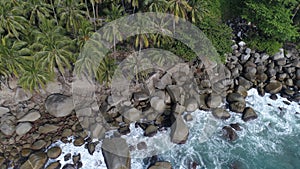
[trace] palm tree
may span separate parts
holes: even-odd
[[[29,18],[28,18],[30,23],[35,25],[41,21],[43,17],[44,18],[50,18],[52,14],[51,5],[44,2],[40,0],[29,0],[27,1],[22,3],[22,10],[25,10],[25,16],[29,16]]]
[[[23,41],[14,41],[13,43],[6,38],[8,37],[4,37],[0,46],[0,69],[2,69],[0,74],[2,74],[8,76],[12,76],[19,77],[20,72],[24,70],[24,65],[28,60],[32,59],[31,55],[31,51],[26,47],[27,43]]]
[[[24,69],[21,73],[22,75],[18,81],[18,84],[23,88],[28,90],[32,92],[35,91],[40,88],[45,89],[47,82],[51,81],[53,77],[53,73],[49,72],[46,68],[39,64],[39,62],[35,60],[34,60],[24,65]]]
[[[77,42],[78,47],[79,45],[79,50],[81,50],[86,42],[89,40],[92,35],[93,31],[93,29],[91,23],[88,21],[82,21],[78,31]]]
[[[47,67],[49,71],[54,72],[55,67],[56,69],[57,67],[60,74],[64,76],[65,68],[71,69],[71,63],[75,61],[75,59],[71,51],[72,51],[72,47],[74,47],[73,43],[69,37],[65,36],[64,36],[62,27],[58,26],[55,26],[55,24],[53,20],[47,20],[45,18],[40,26],[41,32],[37,33],[36,38],[37,36],[35,43],[30,47],[38,51],[35,54],[35,56],[42,66]]]
[[[0,1],[1,8],[0,9],[0,32],[1,34],[8,33],[8,36],[12,37],[16,37],[18,39],[21,32],[26,30],[26,26],[28,25],[28,21],[21,15],[21,11],[17,10],[16,6],[20,5],[12,2],[17,2],[15,1]]]
[[[191,7],[191,9],[189,13],[189,16],[192,22],[192,23],[196,23],[196,21],[201,21],[204,17],[204,16],[208,14],[207,6],[207,2],[203,0],[190,0],[189,3],[189,4]]]
[[[185,19],[183,20],[187,19],[187,12],[191,10],[192,8],[188,3],[186,0],[170,0],[168,3],[168,8],[169,12],[175,16],[175,18],[173,22],[173,28],[175,33],[175,24],[178,22],[179,18],[179,17]]]
[[[60,24],[65,26],[68,31],[71,32],[76,35],[78,32],[79,27],[81,22],[83,22],[87,17],[87,15],[85,11],[85,7],[86,7],[84,3],[79,1],[80,0],[66,0],[61,2],[63,3],[59,5],[57,9],[59,17],[60,17]]]
[[[144,3],[144,4],[150,12],[162,12],[162,13],[166,12],[168,3],[166,0],[145,0]]]
[[[123,40],[122,33],[120,30],[120,29],[117,24],[111,24],[107,26],[106,25],[103,36],[105,40],[110,41],[108,42],[113,42],[114,48],[113,46],[114,54],[116,51],[116,43],[117,41],[121,41]],[[104,11],[107,16],[106,18],[106,22],[110,22],[115,20],[121,17],[124,11],[124,8],[120,5],[111,4],[111,9],[105,9]]]
[[[115,60],[111,58],[107,57],[106,57],[102,59],[100,63],[97,71],[96,78],[102,85],[104,82],[107,87],[109,83],[110,83],[114,74],[116,67]]]

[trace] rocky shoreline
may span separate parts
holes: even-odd
[[[34,168],[42,168],[53,169],[62,167],[66,169],[79,168],[83,165],[78,156],[73,156],[73,164],[62,166],[58,161],[46,166],[48,159],[56,159],[61,153],[61,149],[57,147],[47,148],[57,140],[68,142],[68,137],[73,136],[75,139],[73,143],[77,147],[85,144],[90,154],[94,152],[97,142],[93,142],[93,138],[103,139],[106,131],[115,130],[114,138],[107,138],[103,140],[103,154],[108,168],[116,168],[121,167],[130,168],[130,150],[136,148],[140,149],[148,147],[145,143],[141,143],[135,147],[129,147],[126,142],[118,137],[130,132],[129,125],[133,123],[144,130],[144,135],[150,137],[156,134],[158,130],[171,129],[170,139],[175,144],[185,144],[190,131],[184,122],[194,118],[189,114],[197,109],[211,111],[213,116],[221,120],[230,119],[230,113],[225,109],[229,108],[230,111],[242,114],[242,118],[245,122],[259,118],[254,110],[250,107],[246,107],[245,98],[249,89],[256,88],[262,97],[265,93],[270,93],[272,99],[276,99],[278,93],[291,102],[300,102],[300,61],[299,52],[294,49],[282,50],[273,56],[251,50],[242,40],[232,46],[233,53],[227,55],[226,64],[219,64],[214,68],[218,75],[208,75],[204,65],[199,58],[191,65],[181,63],[171,68],[166,72],[155,72],[143,83],[135,84],[130,91],[130,98],[117,102],[112,98],[111,90],[102,88],[94,94],[98,101],[87,104],[83,107],[74,109],[71,88],[71,83],[62,83],[58,81],[50,84],[44,92],[31,94],[18,87],[12,79],[8,86],[2,86],[0,93],[0,115],[1,119],[0,130],[0,168],[19,168],[23,169]],[[238,139],[239,124],[231,124],[223,127],[224,138],[233,141]],[[160,168],[172,168],[171,164],[167,162],[159,162],[154,160],[151,169]],[[115,145],[124,148],[115,149]],[[182,117],[183,112],[187,113]],[[120,153],[124,155],[116,156]]]

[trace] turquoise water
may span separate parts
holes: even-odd
[[[251,89],[246,100],[248,106],[252,107],[258,113],[258,119],[244,123],[241,119],[241,115],[231,112],[232,117],[225,121],[216,119],[208,112],[198,110],[192,113],[193,121],[187,123],[190,129],[190,133],[188,141],[182,145],[177,145],[170,142],[169,130],[159,132],[153,137],[143,137],[143,129],[135,128],[134,124],[130,125],[131,133],[122,137],[126,139],[129,145],[135,146],[142,141],[147,144],[147,150],[135,150],[131,152],[132,164],[132,169],[146,169],[148,165],[146,158],[158,154],[159,160],[171,162],[174,169],[189,169],[190,164],[194,162],[198,164],[197,169],[225,169],[229,168],[246,169],[300,169],[300,114],[295,114],[300,111],[300,107],[298,103],[293,102],[289,105],[282,103],[287,100],[278,96],[278,100],[274,101],[270,99],[268,93],[265,97],[260,97],[255,89]],[[84,146],[76,147],[71,143],[65,144],[58,142],[51,146],[57,145],[61,146],[64,152],[58,159],[62,163],[71,163],[71,161],[64,162],[63,156],[68,153],[76,154],[81,153],[81,157],[83,164],[83,169],[106,169],[101,150],[101,142],[97,145],[96,150],[93,156],[89,155]],[[229,142],[222,137],[222,127],[233,123],[240,123],[242,131],[237,131],[239,138],[234,142]],[[113,133],[107,133],[108,137]]]
[[[175,169],[188,169],[191,163],[195,161],[198,165],[197,168],[205,168],[209,169],[214,168],[219,168],[260,169],[293,169],[300,168],[300,115],[296,115],[296,112],[300,112],[300,108],[297,103],[293,103],[289,106],[283,103],[283,97],[275,101],[268,98],[269,94],[262,98],[258,95],[256,90],[253,89],[248,92],[247,105],[253,108],[258,114],[258,119],[246,123],[241,120],[241,115],[231,112],[232,118],[226,121],[216,120],[210,116],[210,113],[202,111],[197,111],[193,113],[194,120],[188,123],[191,132],[187,144],[181,145],[165,146],[166,151],[157,156],[162,160],[170,161]],[[222,136],[222,126],[237,122],[241,124],[242,131],[237,131],[239,138],[234,142],[226,141]],[[133,168],[145,168],[148,166],[140,159],[133,159]],[[154,141],[148,141],[152,144],[161,144],[159,138]],[[129,142],[133,142],[128,137]]]

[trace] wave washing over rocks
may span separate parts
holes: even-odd
[[[254,121],[247,123],[241,120],[241,115],[229,111],[232,116],[229,120],[214,120],[214,123],[207,123],[207,119],[212,115],[208,112],[198,110],[192,113],[193,119],[187,123],[191,133],[185,145],[178,145],[171,142],[169,136],[170,130],[160,131],[154,136],[150,138],[143,135],[143,130],[133,124],[130,125],[131,132],[123,136],[129,145],[137,145],[142,142],[146,144],[138,146],[140,148],[132,148],[131,153],[132,162],[131,167],[135,169],[143,169],[149,167],[150,164],[156,161],[168,161],[172,163],[173,168],[185,169],[186,168],[257,168],[283,168],[288,169],[297,168],[300,164],[299,160],[300,156],[299,142],[300,134],[300,107],[298,103],[292,101],[289,105],[285,104],[288,100],[277,95],[278,99],[276,101],[271,99],[269,93],[262,97],[258,93],[255,89],[250,89],[246,100],[247,106],[251,106],[257,113],[259,118]],[[96,151],[92,156],[84,146],[76,147],[71,143],[65,144],[59,141],[51,146],[61,146],[63,154],[48,163],[59,160],[63,167],[66,163],[72,163],[71,159],[65,161],[64,159],[70,152],[73,156],[80,154],[83,169],[107,169],[105,164],[101,149],[101,141],[96,147]],[[228,143],[224,137],[222,130],[222,125],[239,124],[240,131],[236,129],[239,138],[234,142]],[[208,128],[214,128],[213,132],[204,137],[201,133]],[[161,150],[163,153],[151,158],[153,150]]]

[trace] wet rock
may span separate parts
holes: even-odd
[[[59,161],[55,161],[57,162],[54,162],[48,165],[46,169],[60,169],[61,167],[61,165]]]
[[[263,82],[267,81],[268,77],[265,73],[260,73],[262,74],[258,74],[257,73],[256,78],[258,81],[258,82],[265,83]]]
[[[172,166],[170,162],[156,162],[156,163],[148,168],[149,169],[172,169]]]
[[[146,129],[144,133],[144,136],[152,137],[153,136],[157,133],[157,129],[158,130],[156,126],[152,125],[149,125]]]
[[[186,110],[188,112],[192,112],[196,111],[199,107],[197,102],[196,99],[192,98],[191,98],[187,100],[185,104]]]
[[[241,131],[243,129],[241,128],[239,123],[233,123],[229,125],[231,126],[229,127],[231,127],[237,131]]]
[[[39,127],[38,132],[41,134],[45,134],[49,133],[58,132],[56,131],[60,128],[58,126],[49,124],[45,124],[45,125]]]
[[[73,109],[74,109],[73,100],[72,98],[61,94],[53,94],[49,96],[48,96],[45,102],[45,107],[47,111],[47,112],[56,117],[62,117],[67,116],[72,113]]]
[[[144,142],[139,142],[137,145],[137,149],[140,150],[147,149],[147,144]]]
[[[41,116],[39,112],[35,110],[31,110],[33,111],[29,111],[28,113],[18,120],[18,122],[32,122],[38,120]]]
[[[248,107],[246,108],[245,109],[243,113],[242,118],[242,119],[247,122],[247,121],[255,119],[258,117],[256,113],[252,108]]]
[[[106,165],[108,169],[115,169],[119,168],[130,169],[131,167],[131,161],[130,154],[129,150],[128,145],[125,139],[121,138],[117,138],[107,139],[107,138],[103,140],[102,148],[102,152]]]
[[[93,155],[93,154],[95,151],[96,143],[88,143],[87,147],[89,154]]]
[[[192,121],[193,120],[193,116],[190,114],[186,114],[184,117],[185,121]]]
[[[210,108],[217,108],[222,102],[222,97],[220,95],[216,94],[211,94],[207,97],[206,101],[206,105]]]
[[[81,158],[81,154],[80,153],[76,155],[73,155],[72,160],[74,164],[78,164],[76,163],[80,162]]]
[[[7,113],[10,112],[9,108],[4,107],[0,107],[0,117],[1,117]]]
[[[245,102],[233,102],[229,104],[229,109],[234,112],[238,113],[242,113],[244,110],[246,105]]]
[[[37,152],[33,154],[29,156],[29,158],[25,163],[21,165],[20,169],[40,169],[44,168],[44,166],[47,161],[47,155],[45,153],[41,152]]]
[[[271,94],[270,97],[270,99],[275,100],[279,99],[278,98],[276,94]]]
[[[174,143],[179,144],[183,144],[185,143],[187,139],[189,134],[189,130],[187,126],[184,121],[180,115],[178,115],[173,118],[176,118],[174,123],[172,124],[171,129],[171,134],[170,132],[171,137],[171,141]]]
[[[252,87],[253,83],[246,79],[240,76],[238,79],[238,85],[240,85],[244,87],[244,88],[248,90],[249,89]]]
[[[46,145],[47,144],[46,141],[42,140],[39,140],[35,142],[31,147],[32,150],[39,150],[43,149]]]
[[[166,105],[164,99],[162,99],[158,97],[152,97],[150,101],[150,104],[153,109],[159,113],[165,112],[164,111],[166,107]]]
[[[219,119],[223,119],[224,120],[230,118],[230,116],[231,116],[229,112],[224,109],[220,108],[217,108],[212,111],[213,116]]]
[[[71,153],[69,153],[64,156],[64,161],[67,161],[71,159]]]
[[[30,131],[32,127],[31,123],[27,122],[23,123],[21,123],[17,125],[16,130],[16,134],[20,136],[24,135],[25,134]]]
[[[141,119],[141,114],[143,113],[139,110],[135,108],[130,108],[130,109],[126,111],[123,113],[123,117],[124,117],[129,120],[132,121],[137,121]]]
[[[238,137],[237,133],[234,131],[232,127],[228,126],[224,126],[222,129],[223,132],[223,136],[230,141],[235,141]]]
[[[246,98],[248,94],[246,89],[242,86],[238,86],[236,89],[237,94],[238,93],[245,98],[245,96]]]
[[[62,169],[76,169],[75,165],[71,164],[65,164]]]
[[[270,83],[265,86],[266,93],[267,92],[271,94],[276,94],[280,92],[282,88],[282,84],[280,82],[276,81],[271,81]]]
[[[47,156],[52,159],[54,159],[58,157],[58,155],[59,157],[62,152],[61,148],[59,147],[53,147],[51,148],[47,151]]]
[[[75,145],[73,146],[81,146],[85,143],[84,138],[80,137],[79,137],[75,139],[73,144]]]
[[[228,94],[226,98],[227,102],[231,103],[236,102],[245,102],[245,99],[241,94],[237,93],[232,93]]]

